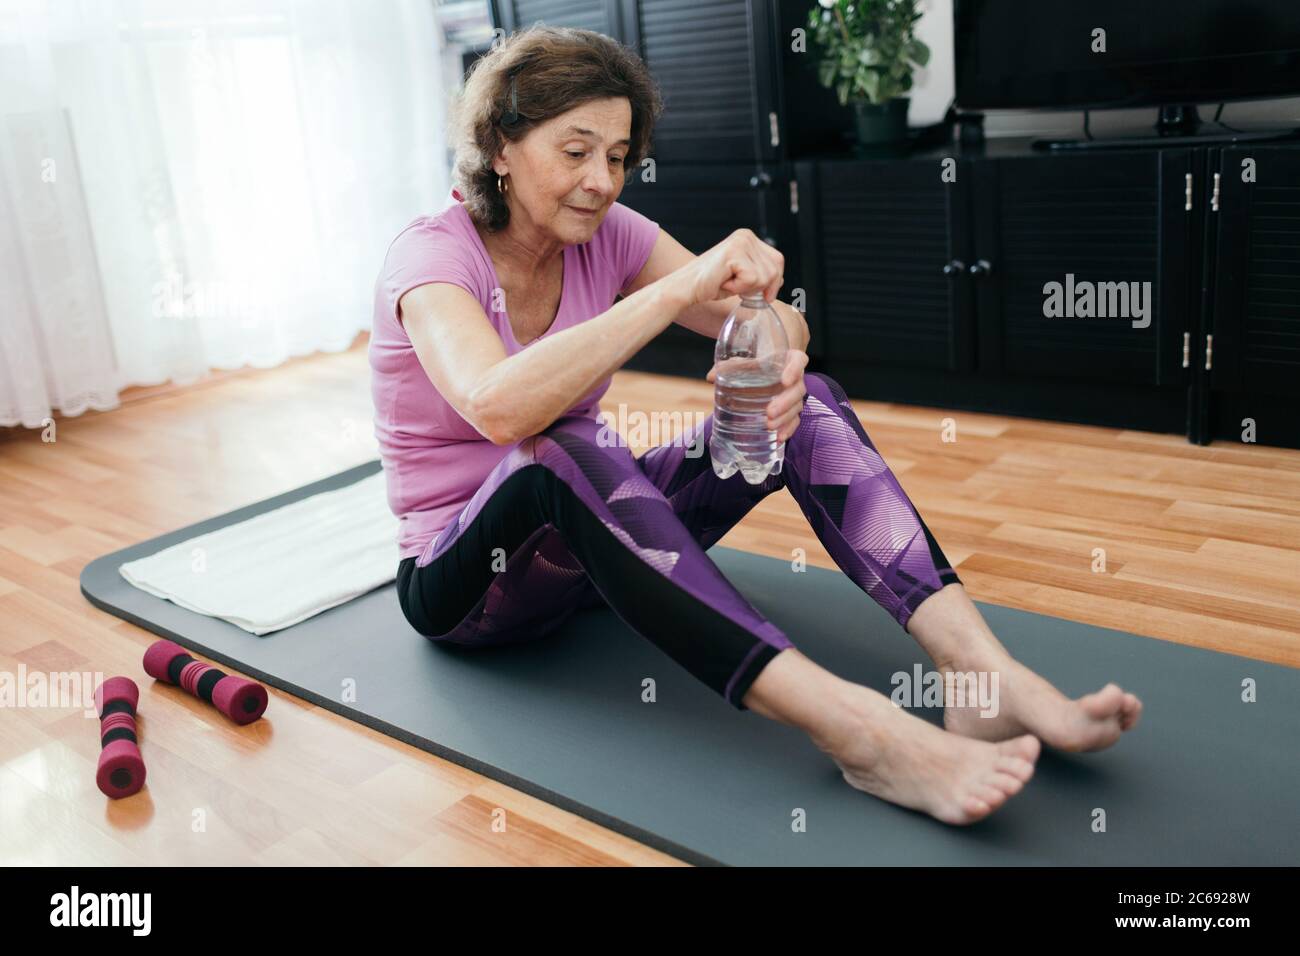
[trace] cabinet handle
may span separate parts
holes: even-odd
[[[960,274],[965,271],[965,265],[960,259],[953,259],[942,267],[942,271],[945,276],[952,277]]]
[[[992,265],[987,259],[980,259],[969,267],[969,271],[972,276],[981,277],[990,274],[992,270]]]
[[[1184,332],[1183,342],[1182,363],[1182,368],[1188,368],[1190,365],[1190,332]]]

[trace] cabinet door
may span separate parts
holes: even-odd
[[[614,0],[491,0],[493,24],[509,32],[531,26],[540,20],[547,25],[588,29],[618,38],[617,10]]]
[[[973,318],[969,274],[968,164],[958,164],[957,182],[943,182],[940,160],[929,161],[851,160],[799,163],[799,218],[804,224],[804,275],[817,277],[809,303],[810,315],[820,309],[826,356],[859,362],[962,371],[973,367]]]
[[[728,166],[673,164],[656,164],[653,181],[646,182],[641,171],[634,171],[617,200],[655,220],[685,247],[698,254],[714,245],[738,228],[747,227],[760,236],[764,234],[765,194],[752,185],[753,167],[737,165]]]
[[[1219,210],[1210,212],[1215,242],[1217,284],[1209,330],[1212,335],[1211,380],[1213,388],[1230,391],[1247,391],[1282,396],[1300,396],[1300,149],[1239,146],[1223,149],[1219,179]]]
[[[758,84],[771,85],[770,68],[760,72],[756,65],[750,4],[747,0],[622,0],[622,25],[627,43],[638,50],[660,85],[665,107],[654,134],[654,157],[660,162],[731,162],[762,159],[760,134],[770,137],[770,132],[760,130],[758,119]]]
[[[1017,375],[1154,385],[1186,383],[1182,359],[1183,333],[1190,330],[1188,311],[1191,221],[1189,193],[1192,153],[1187,150],[992,159],[977,162],[974,211],[977,227],[974,255],[991,266],[977,287],[981,369]]]
[[[751,185],[755,171],[750,166],[686,165],[662,163],[656,165],[654,182],[645,182],[640,173],[635,173],[617,200],[652,219],[690,251],[699,254],[716,244],[738,228],[748,228],[763,237],[771,191],[758,189]],[[653,371],[704,375],[711,365],[712,348],[703,336],[673,323],[655,341],[649,355],[643,352],[627,363],[627,367]],[[685,358],[674,356],[671,362],[664,362],[664,349],[678,349]],[[781,296],[787,302],[789,298],[783,288]]]

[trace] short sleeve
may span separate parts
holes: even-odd
[[[618,284],[614,292],[619,293],[628,286],[644,267],[649,258],[659,234],[659,224],[636,210],[616,202],[611,205],[601,226],[605,244],[604,249],[609,266],[617,278]]]
[[[396,318],[398,304],[405,293],[423,284],[442,282],[458,285],[482,302],[482,292],[473,261],[473,253],[455,231],[441,223],[425,220],[414,223],[401,232],[390,246],[385,259],[383,280],[392,314]]]

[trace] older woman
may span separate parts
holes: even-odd
[[[457,106],[456,188],[442,211],[415,219],[393,241],[377,284],[370,354],[376,421],[392,508],[400,520],[398,592],[403,612],[416,631],[436,641],[477,646],[537,638],[553,631],[578,608],[602,603],[733,705],[800,728],[837,763],[850,785],[957,825],[991,814],[1031,777],[1042,741],[1070,751],[1105,748],[1138,719],[1139,701],[1113,684],[1073,702],[1011,657],[985,624],[937,543],[868,437],[839,385],[827,376],[804,372],[808,331],[800,313],[775,299],[783,280],[783,256],[743,228],[697,257],[643,215],[616,202],[628,174],[646,156],[662,102],[646,67],[628,48],[598,33],[536,26],[507,38],[474,66]],[[923,646],[943,672],[997,672],[1002,690],[997,716],[949,706],[943,730],[813,663],[733,587],[705,552],[761,500],[781,487],[788,490],[839,567]],[[758,485],[715,477],[706,449],[713,423],[636,459],[596,416],[611,374],[673,322],[713,337],[742,294],[761,291],[785,324],[792,347],[781,390],[768,407],[768,424],[787,445],[783,470]]]

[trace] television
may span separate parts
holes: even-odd
[[[955,103],[963,111],[995,109],[1090,109],[1191,106],[1195,104],[1300,94],[1300,0],[954,0]]]

